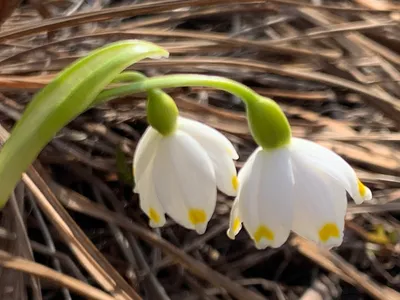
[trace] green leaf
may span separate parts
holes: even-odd
[[[0,209],[4,206],[9,196],[23,173],[35,159],[48,142],[52,139],[59,130],[80,114],[89,108],[99,93],[119,74],[130,65],[144,58],[153,57],[168,56],[168,52],[153,43],[137,40],[127,40],[109,44],[90,53],[85,57],[77,61],[65,69],[51,82],[39,92],[35,96],[14,128],[9,138],[0,152]]]

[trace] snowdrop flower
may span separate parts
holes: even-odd
[[[214,129],[199,122],[178,116],[178,112],[174,101],[166,94],[160,91],[152,91],[149,95],[147,107],[147,117],[150,125],[137,145],[134,157],[133,170],[136,183],[135,190],[139,195],[141,209],[146,213],[150,220],[150,226],[159,227],[165,224],[165,214],[167,214],[178,223],[186,228],[195,230],[200,234],[205,232],[208,223],[215,209],[217,192],[217,188],[229,195],[235,196],[238,185],[235,166],[233,160],[239,158],[236,150],[226,137]]]
[[[291,230],[304,237],[328,248],[340,245],[343,239],[344,221],[347,205],[346,190],[357,204],[372,198],[371,191],[358,179],[354,170],[339,156],[330,150],[313,142],[298,138],[291,138],[290,129],[285,117],[279,120],[279,114],[276,110],[276,105],[268,106],[265,118],[271,117],[270,111],[274,111],[274,122],[280,122],[280,128],[271,138],[271,131],[268,138],[263,138],[262,127],[256,134],[255,139],[261,147],[257,148],[247,161],[239,173],[239,190],[231,211],[230,222],[230,227],[226,234],[233,240],[243,225],[250,236],[254,241],[257,248],[262,249],[268,247],[280,247],[287,239]],[[263,123],[261,119],[249,120],[250,125],[256,127]],[[252,107],[248,107],[248,115],[252,116],[251,111]],[[274,123],[267,124],[273,127]]]

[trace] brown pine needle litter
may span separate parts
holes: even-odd
[[[136,38],[155,42],[172,53],[168,59],[142,61],[132,67],[150,76],[180,73],[221,75],[244,83],[262,95],[274,98],[284,110],[292,126],[294,135],[316,141],[342,155],[373,190],[375,199],[370,203],[355,207],[350,201],[346,219],[345,239],[341,247],[328,252],[295,235],[281,248],[258,251],[243,232],[233,242],[225,235],[232,199],[219,194],[217,208],[206,233],[200,236],[169,221],[162,229],[152,230],[138,205],[138,199],[120,169],[121,163],[130,166],[135,147],[146,126],[144,93],[121,98],[87,111],[58,133],[23,177],[5,209],[0,212],[0,299],[155,299],[300,299],[304,300],[337,299],[400,299],[400,151],[400,3],[393,0],[320,0],[282,1],[242,0],[92,1],[74,0],[18,1],[0,0],[0,139],[2,144],[34,93],[49,83],[59,71],[89,51],[116,40]],[[206,88],[178,88],[166,90],[176,101],[182,115],[201,121],[223,132],[239,150],[238,170],[254,148],[241,102],[228,94]]]

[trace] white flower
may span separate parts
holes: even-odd
[[[168,136],[163,136],[150,126],[147,129],[137,146],[134,157],[133,170],[136,183],[135,190],[139,195],[141,209],[150,217],[150,226],[159,227],[165,225],[165,213],[181,225],[189,229],[194,229],[200,234],[204,232],[216,206],[216,188],[229,195],[235,196],[238,184],[235,166],[233,160],[239,158],[236,150],[226,137],[214,129],[196,121],[179,117],[176,130]]]
[[[239,173],[239,190],[231,211],[230,227],[227,233],[232,240],[240,230],[243,225],[255,243],[257,248],[262,249],[268,246],[279,247],[287,240],[291,230],[304,237],[328,248],[340,245],[343,239],[344,221],[347,205],[346,190],[357,204],[372,198],[371,191],[360,182],[351,166],[335,153],[315,143],[300,138],[292,138],[291,143],[284,147],[269,151],[258,148],[249,158]]]

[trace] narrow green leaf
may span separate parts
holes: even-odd
[[[126,40],[107,45],[92,52],[87,56],[77,61],[65,69],[51,82],[36,95],[26,109],[23,115],[14,128],[11,135],[0,152],[0,209],[4,206],[10,194],[20,179],[22,174],[34,160],[44,147],[60,129],[77,116],[90,107],[97,95],[120,73],[131,64],[147,57],[153,57],[168,56],[168,52],[153,43],[137,40]]]

